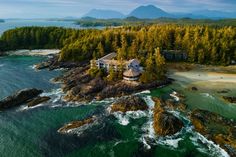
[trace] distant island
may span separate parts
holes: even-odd
[[[74,22],[82,27],[108,27],[127,26],[135,26],[139,25],[141,26],[155,24],[169,24],[188,25],[203,25],[222,26],[236,26],[236,20],[234,19],[201,19],[181,18],[167,18],[147,19],[143,19],[132,16],[122,19],[98,19],[91,17],[85,17],[78,20],[74,20],[76,21]]]
[[[2,23],[6,21],[2,19],[1,20],[0,18],[0,23]]]

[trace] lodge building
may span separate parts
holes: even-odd
[[[125,71],[124,71],[123,75],[123,79],[126,80],[130,81],[134,81],[138,80],[141,75],[142,71],[143,71],[143,67],[140,66],[140,61],[136,59],[126,60],[121,62],[116,59],[117,55],[118,54],[113,52],[99,59],[95,60],[95,63],[91,61],[91,66],[95,66],[92,64],[96,64],[96,65],[100,70],[100,68],[104,68],[107,72],[112,68],[116,71],[118,71],[121,66]]]

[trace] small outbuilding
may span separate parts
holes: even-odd
[[[133,69],[135,68],[131,68],[127,70],[123,73],[123,79],[129,81],[134,81],[138,80],[141,74],[141,72],[137,70]]]

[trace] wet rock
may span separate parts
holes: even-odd
[[[36,97],[44,91],[36,89],[32,88],[34,89],[24,89],[17,92],[11,96],[9,96],[0,101],[0,109],[6,109],[17,106],[21,105],[28,102],[30,100]]]
[[[95,118],[93,117],[89,118],[83,120],[70,122],[71,123],[67,124],[58,130],[58,132],[63,134],[67,133],[73,129],[75,129],[83,126],[89,124],[93,123],[95,120]]]
[[[230,156],[236,156],[236,136],[235,134],[236,130],[235,125],[236,127],[236,122],[232,121],[212,112],[201,110],[194,110],[196,111],[192,112],[190,117],[191,121],[194,126],[195,130],[197,131],[206,137],[210,140],[211,140],[218,144],[229,153]]]
[[[194,91],[198,91],[198,88],[196,87],[191,87],[191,90]]]
[[[32,100],[31,101],[27,103],[28,107],[32,107],[44,102],[46,102],[52,98],[45,96],[41,97],[37,97]]]
[[[43,62],[35,65],[35,69],[39,70],[49,68],[49,66],[52,64],[49,62]]]
[[[100,78],[96,78],[89,82],[89,83],[82,87],[80,93],[84,95],[88,95],[92,94],[97,93],[103,89],[106,85],[105,81],[101,78],[99,77]]]
[[[170,113],[166,111],[158,104],[156,104],[154,110],[154,121],[153,126],[156,133],[157,134],[162,136],[173,135],[180,131],[183,127],[184,125],[182,121]]]
[[[223,96],[223,99],[228,102],[231,103],[236,103],[236,97],[233,97]]]
[[[221,94],[225,94],[230,92],[231,91],[227,89],[225,90],[217,91],[217,93]]]
[[[164,100],[160,98],[154,97],[153,96],[153,101],[157,104],[159,105],[163,108],[167,110],[175,110],[184,111],[182,112],[186,111],[187,108],[186,103],[185,105],[182,101],[182,98],[181,101],[177,102],[171,99]]]
[[[127,96],[129,97],[121,98],[111,105],[111,112],[115,112],[119,111],[123,112],[132,111],[143,110],[147,110],[148,108],[148,107],[144,100],[138,96]]]

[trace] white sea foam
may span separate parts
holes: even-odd
[[[159,139],[159,144],[161,144],[169,146],[174,148],[178,148],[178,146],[179,142],[183,140],[182,138],[175,138],[177,139],[172,138],[174,139],[170,138],[165,139],[167,138],[163,139]]]
[[[207,97],[213,99],[215,99],[214,96],[210,95],[212,94],[206,93],[201,93],[200,95],[204,96],[202,97]]]
[[[127,116],[121,112],[114,112],[113,114],[116,118],[117,119],[119,124],[124,125],[128,125],[129,124],[129,120]]]
[[[114,112],[113,114],[117,119],[119,124],[126,126],[127,125],[130,123],[130,119],[138,119],[144,117],[146,117],[148,115],[147,112],[143,111],[129,111],[125,113],[121,112]],[[109,113],[110,109],[110,108],[107,109]]]
[[[147,96],[143,98],[147,105],[148,105],[149,109],[149,110],[154,108],[155,104],[155,102],[153,101],[151,96]]]
[[[0,64],[0,67],[6,66],[4,64]]]
[[[204,148],[200,148],[197,150],[203,151],[201,152],[206,152],[210,151],[209,153],[213,154],[212,155],[212,156],[225,157],[230,157],[228,153],[218,145],[213,142],[209,140],[199,133],[195,132],[193,133],[193,137],[190,137],[190,138],[193,142],[194,145],[199,146],[198,141],[199,140],[205,145],[206,145],[208,149]]]
[[[181,99],[177,96],[177,92],[173,91],[175,92],[173,92],[169,95],[173,98],[174,98],[175,101],[179,101]]]
[[[136,93],[136,95],[139,94],[150,94],[152,92],[150,90],[146,90],[138,93]]]

